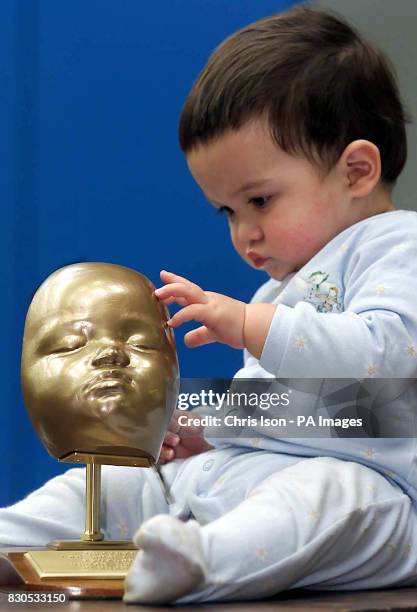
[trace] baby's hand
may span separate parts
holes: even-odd
[[[199,420],[198,416],[193,417],[193,424],[179,426],[178,419],[180,415],[184,415],[184,411],[179,410],[175,410],[174,414],[170,421],[169,428],[165,436],[159,459],[159,463],[163,464],[176,458],[186,458],[204,452],[213,448],[203,437],[203,428],[199,424]]]
[[[193,320],[200,322],[202,326],[187,333],[184,338],[186,345],[192,348],[216,341],[224,343],[234,348],[244,348],[244,328],[246,305],[245,303],[214,292],[205,291],[197,285],[182,277],[166,271],[161,271],[160,276],[166,284],[155,291],[155,296],[167,305],[175,302],[184,307],[172,317],[168,323],[172,327],[176,327],[188,321]]]

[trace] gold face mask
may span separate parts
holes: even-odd
[[[27,314],[23,343],[21,376],[24,400],[31,420],[40,438],[51,455],[61,460],[74,461],[74,455],[98,457],[96,463],[117,463],[121,465],[134,465],[137,458],[142,456],[150,465],[157,460],[164,435],[176,403],[178,388],[178,367],[173,332],[167,325],[167,310],[152,294],[155,288],[147,278],[132,269],[106,263],[81,263],[62,268],[48,277],[35,294]]]

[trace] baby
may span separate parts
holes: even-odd
[[[214,53],[190,92],[181,116],[180,139],[191,173],[212,205],[227,216],[233,245],[244,260],[269,276],[249,304],[204,289],[182,277],[167,271],[160,273],[164,285],[155,292],[161,302],[183,306],[170,320],[172,328],[192,319],[202,324],[184,336],[189,348],[216,341],[245,351],[245,363],[236,378],[412,378],[417,370],[417,213],[393,209],[392,188],[406,161],[405,117],[393,76],[383,56],[339,18],[328,12],[302,7],[261,20],[232,35]],[[172,421],[161,455],[163,473],[176,501],[168,506],[151,471],[110,467],[102,473],[107,537],[133,536],[140,550],[126,580],[125,602],[176,603],[262,598],[290,588],[353,590],[417,584],[417,455],[415,438],[280,438],[273,428],[245,438],[206,441],[201,434],[188,439],[175,417]],[[43,521],[51,525],[49,540],[60,535],[54,517],[57,491],[71,509],[80,507],[83,497],[82,469],[72,469],[0,514],[0,542],[43,544],[46,534],[37,539],[37,525]],[[397,416],[415,426],[415,406],[402,402]],[[39,504],[48,498],[48,509],[39,517]]]

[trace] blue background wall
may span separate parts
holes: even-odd
[[[189,174],[177,141],[178,117],[187,91],[212,50],[225,36],[253,20],[288,7],[292,3],[276,0],[155,0],[148,2],[137,0],[2,0],[0,7],[0,163],[2,295],[0,316],[2,321],[0,438],[1,458],[0,506],[11,503],[67,467],[50,458],[33,432],[22,403],[19,380],[19,363],[25,311],[37,286],[52,270],[75,261],[106,261],[134,267],[159,284],[159,270],[164,267],[185,275],[207,288],[246,300],[266,277],[244,266],[229,244],[227,226],[206,203]],[[177,333],[181,372],[184,377],[229,377],[241,364],[241,353],[217,344],[191,351],[182,342],[185,329]]]

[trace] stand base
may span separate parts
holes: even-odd
[[[33,591],[50,591],[66,593],[70,599],[122,599],[124,590],[124,579],[88,577],[55,577],[41,578],[27,558],[25,552],[8,552],[0,554],[0,586],[22,590]],[[63,554],[57,551],[30,551],[31,556],[37,552],[46,552],[50,554]],[[130,554],[126,550],[123,554]]]
[[[137,550],[67,550],[61,551],[43,550],[24,553],[24,558],[32,567],[41,579],[53,578],[118,579],[125,578],[136,555]]]
[[[85,550],[100,549],[107,550],[105,549],[116,550],[137,550],[132,541],[122,540],[103,540],[105,539],[97,541],[69,540],[55,540],[48,543],[47,548],[55,550]]]

